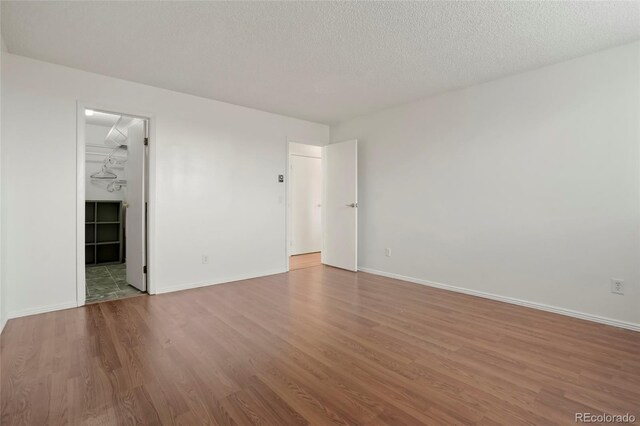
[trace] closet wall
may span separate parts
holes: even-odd
[[[110,192],[106,189],[109,181],[100,181],[91,179],[91,175],[100,171],[102,167],[104,158],[114,149],[104,144],[105,139],[111,127],[86,123],[86,144],[85,177],[85,194],[86,200],[118,200],[123,201],[125,192],[124,190]],[[118,176],[118,179],[126,180],[126,165],[109,168],[110,170]],[[94,145],[105,145],[105,148],[99,148]],[[119,156],[123,155],[118,153]]]

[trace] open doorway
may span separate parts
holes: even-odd
[[[148,191],[147,164],[148,119],[89,109],[84,109],[84,143],[85,147],[84,178],[84,277],[85,303],[93,303],[145,294],[147,290],[146,274],[147,208],[146,195]]]
[[[321,211],[323,178],[322,177],[322,148],[318,146],[289,142],[289,195],[288,199],[289,215],[289,239],[288,243],[289,265],[290,270],[301,269],[321,265],[322,231],[322,222]]]

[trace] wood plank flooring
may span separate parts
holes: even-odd
[[[321,252],[316,252],[314,253],[310,253],[299,255],[290,256],[289,261],[290,270],[295,270],[300,269],[317,266],[321,265]]]
[[[1,336],[1,424],[6,425],[107,425],[126,424],[313,425],[522,424],[573,424],[575,412],[622,414],[629,412],[640,418],[640,333],[624,330],[507,304],[366,274],[319,266],[267,277],[156,296],[144,296],[11,320]]]

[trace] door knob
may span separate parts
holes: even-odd
[[[349,203],[351,204],[346,204],[347,207],[357,208],[358,206],[358,204],[356,203]]]

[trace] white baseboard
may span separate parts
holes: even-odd
[[[183,284],[160,288],[156,288],[154,294],[161,294],[173,292],[198,288],[208,286],[221,284],[268,276],[288,272],[284,269],[276,269],[278,270],[265,271],[265,272],[234,276],[215,280],[211,280],[200,282]]]
[[[283,269],[278,269],[255,274],[251,274],[229,277],[213,281],[208,281],[196,283],[191,283],[157,289],[154,294],[159,294],[191,289],[201,287],[255,278],[278,274],[288,272]],[[3,329],[8,319],[12,319],[32,315],[50,312],[60,310],[78,307],[78,301],[72,301],[59,304],[49,305],[10,312],[7,317],[2,323],[0,329],[0,334]]]
[[[359,271],[418,284],[466,294],[498,301],[527,307],[550,312],[581,319],[635,331],[640,331],[640,324],[623,321],[581,312],[559,307],[498,295],[494,294],[430,281],[377,270],[365,267],[358,267]]]
[[[546,311],[572,317],[640,332],[640,324],[623,321],[558,307],[489,293],[430,281],[377,270],[365,267],[358,267],[359,271],[409,282],[484,298]],[[264,271],[265,272],[223,278],[218,280],[184,284],[156,289],[155,294],[160,294],[197,288],[207,286],[227,283],[268,276],[288,272],[283,269]],[[10,312],[7,317],[0,324],[0,334],[8,319],[72,308],[77,308],[77,302],[73,301],[54,305],[50,305]]]
[[[0,335],[4,329],[5,326],[7,322],[8,318],[1,318],[0,321]]]
[[[61,304],[48,305],[34,308],[30,308],[22,310],[17,311],[9,312],[8,319],[12,319],[21,317],[49,312],[66,309],[78,307],[76,301],[75,301],[60,303]]]

